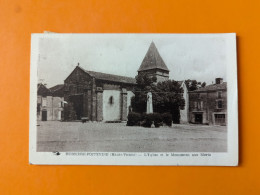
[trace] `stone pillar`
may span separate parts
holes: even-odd
[[[152,94],[153,93],[149,92],[147,94],[147,102],[146,113],[149,114],[153,113],[153,105]]]
[[[87,117],[91,120],[92,120],[91,115],[92,110],[91,112],[92,103],[91,105],[92,98],[92,96],[91,93],[92,95],[91,91],[93,90],[89,89],[87,91],[87,102],[88,100],[87,105],[87,111],[88,109],[87,113]]]
[[[83,117],[88,117],[89,119],[89,111],[90,113],[89,108],[89,97],[90,99],[88,91],[89,93],[90,89],[87,88],[85,90],[84,88],[83,101]]]
[[[122,88],[121,95],[121,119],[122,121],[126,121],[127,119],[127,108],[128,110],[127,105],[127,90],[124,88]]]
[[[102,121],[103,119],[103,91],[102,87],[97,87],[96,94],[97,92],[97,101],[96,105],[97,109],[96,113],[97,121]]]
[[[96,121],[97,120],[96,116],[96,112],[97,108],[96,109],[97,98],[96,89],[96,85],[95,78],[93,78],[92,89],[91,98],[92,96],[91,107],[91,119],[92,121]]]

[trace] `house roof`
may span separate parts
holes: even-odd
[[[200,88],[196,90],[190,92],[192,93],[195,92],[193,93],[200,92],[214,91],[221,90],[227,90],[227,82],[224,82],[220,84],[213,84]]]
[[[159,69],[167,71],[169,71],[169,70],[164,62],[157,49],[154,43],[155,42],[152,42],[138,70],[138,72],[141,71],[155,69]]]
[[[52,92],[54,92],[63,88],[64,86],[64,84],[59,84],[57,85],[56,85],[48,89]]]
[[[90,76],[95,78],[99,80],[111,81],[114,82],[123,83],[132,84],[136,84],[136,79],[131,77],[122,76],[110,74],[98,72],[92,71],[88,71],[79,66],[77,67],[79,67],[85,72],[90,75]]]
[[[63,97],[64,95],[64,84],[58,84],[60,85],[56,85],[50,88],[49,89],[53,96],[56,97]]]
[[[50,90],[44,85],[45,84],[39,83],[37,87],[37,95],[43,96],[47,96],[51,95],[51,94]]]

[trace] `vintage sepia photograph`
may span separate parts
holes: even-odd
[[[220,165],[235,166],[238,162],[237,90],[236,49],[236,37],[235,33],[219,34],[73,34],[44,33],[40,34],[32,34],[31,63],[30,137],[30,164],[90,164],[125,165]]]

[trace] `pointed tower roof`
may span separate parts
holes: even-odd
[[[169,71],[169,70],[164,62],[157,49],[154,43],[155,42],[152,42],[143,60],[141,65],[138,70],[138,72],[141,71],[145,70],[158,69]]]

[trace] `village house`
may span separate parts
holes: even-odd
[[[87,118],[92,121],[126,121],[131,103],[131,99],[134,95],[133,90],[136,83],[135,78],[109,74],[85,70],[78,64],[69,76],[64,80],[64,100],[69,103],[65,105],[64,120],[79,120],[83,118]],[[152,42],[138,70],[138,74],[146,73],[151,76],[155,76],[157,78],[157,82],[169,80],[169,70],[160,55],[154,43]],[[183,95],[185,102],[185,106],[184,110],[181,110],[181,123],[188,123],[188,91],[184,81],[178,82],[184,91]]]
[[[227,84],[225,81],[224,83],[222,78],[216,78],[216,80],[215,84],[212,84],[198,89],[194,91],[189,92],[189,119],[191,123],[199,124],[220,125],[226,125],[227,123]]]
[[[61,120],[63,117],[63,95],[64,97],[63,90],[63,86],[65,85],[57,85],[49,89],[43,84],[39,82],[37,92],[37,120],[40,121],[54,121]]]

